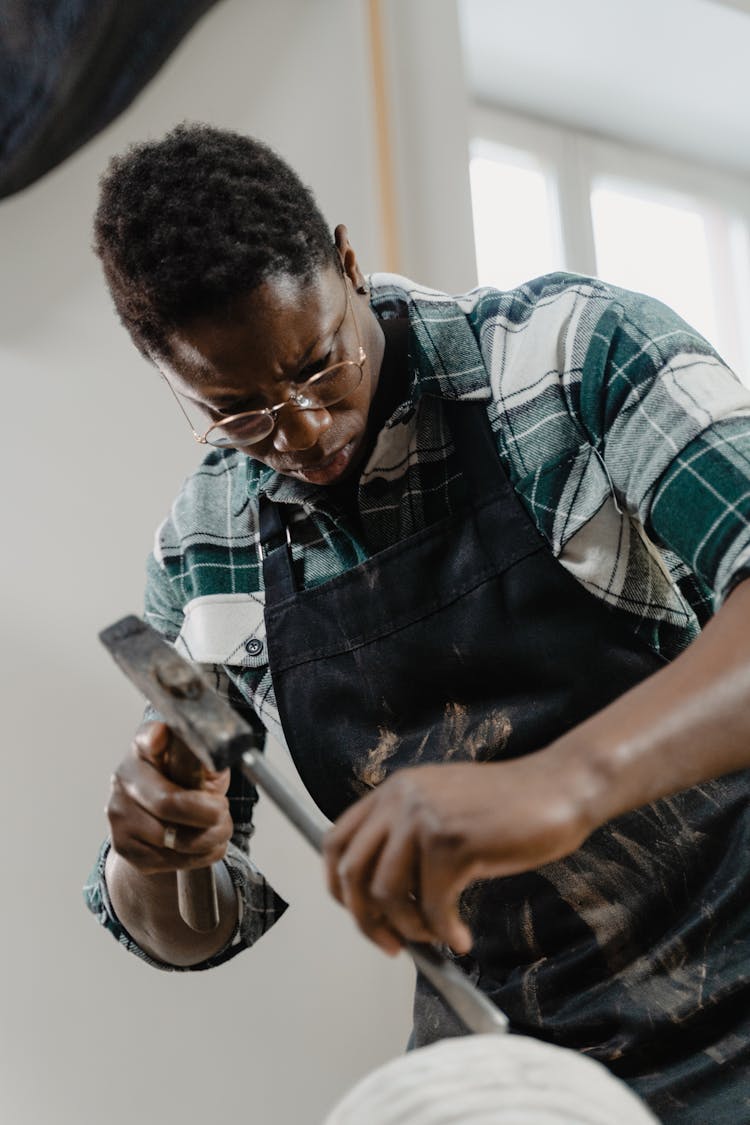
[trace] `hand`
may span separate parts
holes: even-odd
[[[472,942],[470,931],[458,915],[458,898],[463,889],[476,879],[512,875],[550,862],[576,850],[594,827],[587,814],[589,786],[550,749],[506,763],[471,763],[432,765],[400,770],[345,812],[325,836],[324,852],[329,889],[353,914],[362,931],[388,953],[397,953],[403,940],[445,942],[459,953],[469,952]]]
[[[202,789],[184,789],[166,777],[168,754],[178,737],[162,722],[150,722],[140,726],[127,757],[121,762],[112,779],[112,788],[106,811],[110,824],[113,849],[142,874],[151,875],[170,871],[210,866],[223,857],[233,829],[226,793],[231,771],[204,771]],[[165,832],[173,829],[173,846],[165,846]]]

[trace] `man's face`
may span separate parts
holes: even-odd
[[[158,362],[174,389],[180,394],[196,427],[201,432],[230,414],[271,407],[286,401],[298,385],[332,364],[357,359],[360,339],[366,354],[363,380],[350,395],[329,407],[303,410],[290,405],[275,413],[275,427],[269,435],[250,445],[237,445],[242,451],[276,471],[316,485],[334,484],[353,470],[364,447],[369,409],[375,392],[383,351],[383,335],[365,297],[357,295],[352,279],[331,266],[321,270],[310,284],[284,274],[272,278],[232,305],[231,316],[204,318],[170,337],[172,359]]]

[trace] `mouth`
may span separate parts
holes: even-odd
[[[358,443],[358,438],[353,438],[338,450],[324,459],[309,465],[302,465],[286,470],[289,474],[297,476],[312,484],[324,484],[331,483],[342,475],[349,466]]]

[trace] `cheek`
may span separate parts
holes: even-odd
[[[351,413],[355,413],[363,419],[367,419],[371,408],[374,396],[372,392],[371,385],[369,380],[357,389],[356,395],[345,404]]]
[[[273,459],[279,455],[273,445],[272,434],[259,442],[240,450],[252,459],[266,465],[272,465]]]

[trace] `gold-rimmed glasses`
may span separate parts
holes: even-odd
[[[270,435],[274,430],[279,412],[287,407],[303,410],[326,409],[349,396],[359,387],[364,376],[364,366],[367,357],[362,345],[355,315],[354,322],[358,348],[357,359],[337,362],[294,386],[285,400],[271,406],[226,416],[215,422],[201,435],[195,428],[181,400],[168,378],[164,377],[191,429],[194,439],[199,443],[221,448],[244,447],[257,443]],[[345,280],[346,310],[336,333],[337,337],[351,309],[349,290]]]

